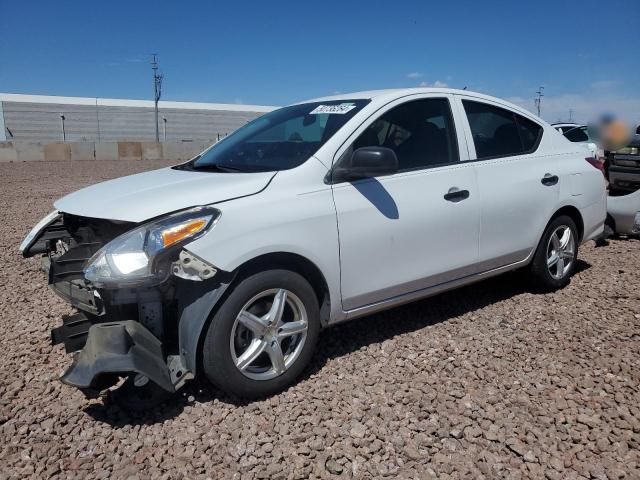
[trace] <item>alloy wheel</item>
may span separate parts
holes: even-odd
[[[285,289],[271,289],[253,296],[242,308],[236,318],[230,335],[230,345],[233,362],[243,375],[255,380],[269,380],[285,373],[297,359],[302,351],[307,336],[308,322],[307,312],[303,303],[294,293]]]
[[[561,225],[555,229],[550,237],[547,248],[547,267],[550,275],[557,280],[564,278],[568,273],[573,263],[575,254],[575,239],[573,234],[571,228],[565,225]]]

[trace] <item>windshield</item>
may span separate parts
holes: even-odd
[[[266,114],[249,123],[221,141],[198,157],[187,163],[173,168],[230,172],[243,172],[276,171],[294,168],[305,162],[350,119],[367,104],[370,100],[339,100],[307,103],[285,107]]]

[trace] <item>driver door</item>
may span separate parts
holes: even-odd
[[[457,134],[449,98],[441,95],[414,97],[393,102],[355,132],[346,151],[338,153],[342,159],[358,148],[368,146],[383,146],[393,149],[398,157],[399,171],[392,175],[334,184],[332,188],[337,214],[340,246],[342,309],[349,311],[389,300],[474,273],[478,259],[479,223],[479,201],[473,164],[461,161],[458,145],[464,145],[464,136]]]

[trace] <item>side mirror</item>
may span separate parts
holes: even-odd
[[[392,174],[398,172],[398,160],[396,154],[392,149],[384,147],[363,147],[354,151],[349,162],[341,162],[342,164],[333,171],[333,183],[338,183],[344,181],[348,181]]]

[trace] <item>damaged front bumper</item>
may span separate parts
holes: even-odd
[[[83,313],[63,316],[63,325],[51,331],[51,345],[64,344],[66,353],[75,353],[73,363],[61,377],[62,383],[79,388],[87,397],[95,397],[102,391],[114,385],[124,376],[135,376],[139,383],[153,382],[167,392],[173,393],[194,375],[185,368],[179,355],[165,355],[162,343],[152,332],[136,320],[115,321],[103,323],[94,323]]]
[[[89,396],[93,396],[116,383],[120,375],[138,374],[144,377],[169,392],[175,392],[176,389],[171,377],[171,373],[163,355],[162,344],[152,333],[137,321],[128,320],[91,325],[88,331],[85,345],[76,356],[73,363],[60,379],[64,383],[78,388]]]
[[[124,377],[137,387],[150,383],[169,393],[174,392],[195,376],[197,370],[199,342],[211,312],[236,274],[221,271],[191,253],[182,244],[163,256],[158,267],[165,271],[164,280],[151,284],[144,282],[105,286],[88,280],[85,274],[86,263],[106,244],[137,226],[132,224],[56,213],[47,217],[38,230],[29,234],[20,249],[25,257],[42,254],[42,268],[53,291],[76,308],[77,313],[63,317],[63,324],[51,331],[53,345],[64,344],[66,352],[74,355],[73,363],[60,379],[65,383],[78,388],[91,398],[115,385]]]

